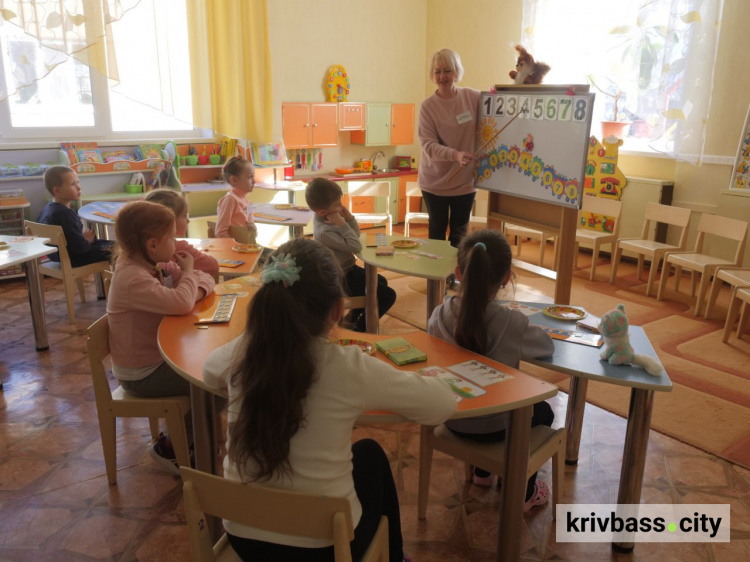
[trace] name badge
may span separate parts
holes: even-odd
[[[457,123],[460,125],[470,121],[472,120],[472,116],[470,111],[468,111],[463,113],[456,116]]]

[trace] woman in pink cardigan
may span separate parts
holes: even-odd
[[[137,396],[150,397],[189,395],[190,384],[164,362],[158,347],[157,334],[161,320],[166,315],[181,315],[189,313],[196,303],[214,290],[214,279],[208,274],[194,269],[194,259],[188,252],[175,252],[175,215],[169,208],[152,202],[141,201],[128,204],[121,209],[116,218],[117,260],[107,302],[107,312],[109,323],[109,341],[113,373],[126,391]],[[174,472],[179,473],[171,443],[166,436],[161,435],[150,452],[153,457]],[[172,286],[166,285],[158,263],[169,262],[174,257],[181,272],[178,282]]]
[[[450,49],[442,49],[433,55],[431,61],[431,79],[437,86],[436,91],[421,104],[418,128],[418,134],[422,148],[418,180],[429,215],[429,238],[445,240],[447,228],[451,227],[447,240],[456,248],[467,230],[476,191],[473,185],[473,171],[475,134],[479,112],[480,91],[469,88],[460,88],[455,85],[463,77],[463,69],[459,55]],[[459,169],[458,173],[451,177]]]

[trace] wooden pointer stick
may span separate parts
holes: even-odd
[[[502,131],[506,129],[515,119],[519,117],[521,113],[525,113],[527,110],[521,110],[497,132],[494,136],[478,149],[474,152],[474,156],[478,155],[498,137]],[[463,168],[465,164],[460,164],[459,168],[457,169],[447,178],[446,182],[450,182]]]

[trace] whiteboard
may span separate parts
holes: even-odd
[[[475,170],[475,184],[478,188],[567,207],[580,208],[594,101],[594,94],[581,90],[587,90],[586,86],[513,86],[496,88],[494,92],[482,92],[481,97],[476,145],[477,164]]]

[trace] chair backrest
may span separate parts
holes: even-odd
[[[419,186],[418,182],[407,182],[406,184],[405,193],[406,197],[422,197],[422,192]]]
[[[105,297],[108,297],[108,294],[114,272],[110,270],[105,270],[101,272],[102,280],[104,285]]]
[[[390,182],[386,181],[348,181],[348,192],[350,199],[355,196],[360,197],[390,197]]]
[[[217,221],[207,221],[207,234],[208,238],[215,238],[216,222]]]
[[[707,213],[703,213],[700,218],[698,226],[698,232],[694,251],[701,254],[706,234],[721,237],[738,242],[733,261],[736,265],[740,264],[744,251],[746,241],[748,226],[748,222]]]
[[[51,225],[29,221],[25,221],[26,228],[29,235],[37,236],[47,238],[50,240],[47,244],[56,246],[58,249],[61,268],[65,269],[72,268],[67,248],[67,244],[62,227],[57,225]]]
[[[582,202],[582,207],[579,213],[579,218],[587,213],[591,213],[608,217],[614,219],[614,224],[612,233],[616,236],[618,235],[621,221],[620,217],[622,206],[622,201],[594,196],[584,196]]]
[[[680,233],[678,243],[676,247],[681,250],[684,250],[687,242],[688,226],[691,216],[691,209],[660,204],[653,202],[648,202],[644,214],[644,223],[641,236],[642,239],[648,239],[650,227],[650,223],[663,223],[680,229]]]
[[[229,233],[230,237],[238,243],[245,244],[255,243],[255,239],[249,229],[245,226],[233,225],[229,227]]]
[[[189,529],[191,549],[195,561],[213,560],[213,544],[208,527],[205,523],[206,514],[229,520],[239,524],[272,532],[296,536],[332,540],[336,553],[335,560],[351,560],[349,544],[354,535],[349,501],[344,498],[299,493],[237,482],[181,466],[185,508]]]
[[[110,354],[109,343],[109,333],[108,316],[105,314],[100,318],[88,327],[87,332],[88,336],[87,345],[95,396],[98,408],[104,407],[110,404],[112,400],[112,394],[104,366],[103,361]]]

